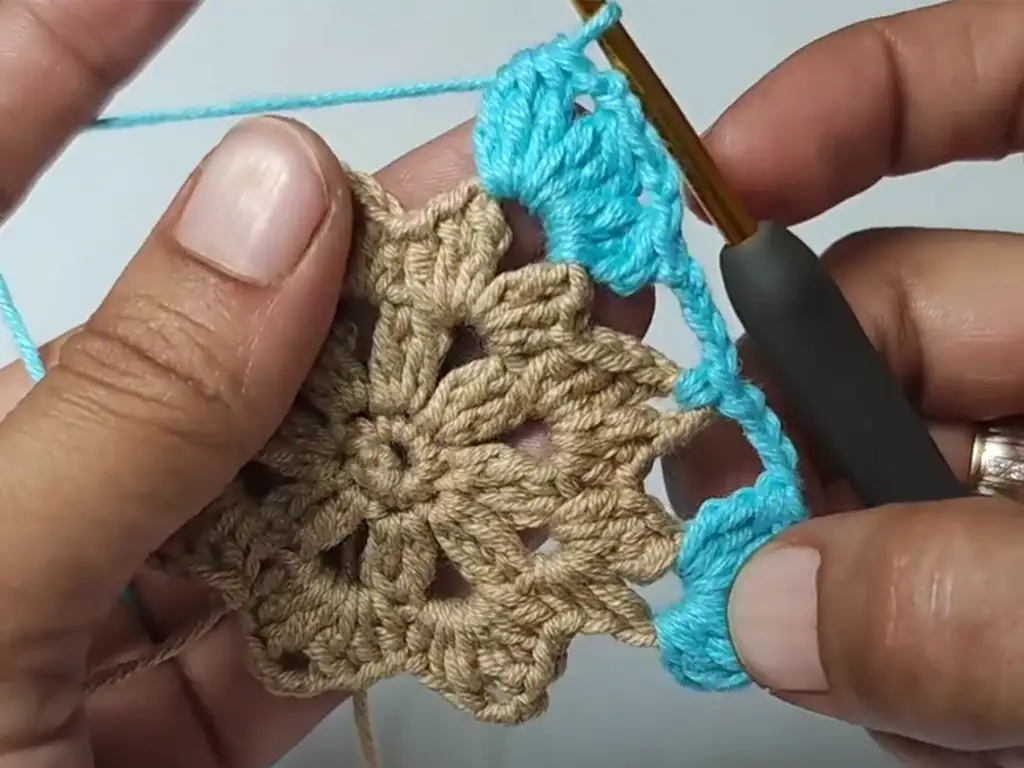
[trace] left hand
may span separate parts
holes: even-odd
[[[116,602],[116,594],[146,556],[146,542],[160,539],[201,506],[203,494],[216,493],[236,469],[240,451],[253,451],[282,417],[320,344],[336,305],[348,244],[350,213],[337,160],[309,131],[280,129],[279,152],[307,154],[327,177],[326,186],[346,205],[330,204],[315,253],[279,290],[258,291],[187,258],[172,232],[182,213],[181,195],[98,312],[70,345],[61,339],[42,351],[52,372],[34,391],[20,364],[0,371],[0,607],[0,766],[137,766],[202,768],[271,765],[342,698],[287,703],[264,694],[242,670],[236,640],[224,626],[184,658],[88,698],[81,691],[86,668],[110,655],[136,651],[151,640],[136,614]],[[186,19],[198,4],[187,0],[3,0],[0,13],[0,216],[9,216],[39,174],[83,125],[93,119],[113,93]],[[189,613],[194,593],[151,577],[140,579],[138,596],[163,628]],[[224,208],[208,194],[204,203],[212,215]],[[276,221],[278,250],[287,249]]]
[[[294,122],[268,119],[232,132],[193,174],[103,303],[82,328],[46,347],[49,375],[34,389],[18,364],[0,374],[0,765],[24,767],[264,768],[274,764],[345,698],[341,693],[310,699],[278,698],[266,692],[244,667],[245,648],[238,625],[228,619],[172,661],[87,696],[81,691],[87,668],[137,653],[194,618],[208,596],[194,584],[155,574],[142,567],[145,560],[172,532],[211,501],[280,424],[313,362],[336,310],[352,234],[351,196],[338,161],[320,139]],[[138,65],[193,7],[182,0],[4,0],[0,6],[0,200],[13,204],[71,134],[94,115],[115,85]],[[416,208],[473,173],[469,125],[463,125],[378,172],[377,179],[407,207]],[[638,336],[645,332],[653,310],[652,291],[624,300],[597,289],[592,310],[595,321]],[[543,240],[526,216],[509,216],[514,236],[506,267],[537,259]],[[117,604],[118,591],[132,578],[135,605]],[[528,439],[522,450],[544,450],[540,440]],[[231,140],[248,132],[249,144]]]

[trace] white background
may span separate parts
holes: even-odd
[[[656,655],[596,639],[575,644],[566,678],[556,688],[550,713],[536,723],[512,729],[477,724],[406,679],[375,687],[370,701],[387,768],[493,768],[585,765],[591,768],[753,768],[763,766],[862,768],[891,765],[858,730],[795,711],[756,693],[724,696],[692,695],[677,688],[660,669]],[[578,24],[568,0],[375,0],[369,3],[328,0],[209,1],[185,30],[113,104],[110,112],[183,106],[274,93],[352,88],[489,73],[519,47],[537,43]],[[81,136],[38,186],[22,209],[0,231],[0,264],[38,342],[47,340],[82,322],[98,304],[188,172],[229,126],[218,122]],[[674,0],[623,0],[630,29],[699,128],[705,128],[735,97],[795,48],[855,20],[925,4],[903,0],[717,0],[708,4]],[[1019,229],[1024,182],[1019,158],[999,164],[959,165],[913,178],[887,182],[798,230],[817,250],[856,228],[897,224]],[[476,96],[454,96],[416,102],[346,108],[303,115],[350,164],[368,171],[473,115]],[[344,707],[281,764],[287,768],[359,766],[349,706]],[[661,301],[648,340],[685,363],[693,354],[671,302]],[[692,246],[713,272],[720,241],[712,232],[692,222],[688,231]],[[664,583],[649,592],[655,603],[672,598],[675,584]],[[13,346],[3,337],[0,363],[14,358]]]

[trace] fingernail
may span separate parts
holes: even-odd
[[[772,690],[794,692],[819,692],[827,690],[828,686],[820,656],[817,627],[818,601],[817,579],[821,560],[817,550],[801,547],[768,549],[755,555],[737,577],[731,595],[729,609],[730,630],[737,653],[750,675],[760,684]]]
[[[300,260],[327,211],[326,185],[313,154],[296,129],[282,120],[262,118],[242,124],[230,132],[212,154],[200,174],[176,228],[176,238],[182,247],[217,269],[248,282],[270,284],[292,270]]]

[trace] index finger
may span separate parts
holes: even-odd
[[[830,35],[797,52],[743,95],[714,125],[707,136],[708,147],[726,176],[757,217],[792,224],[815,216],[875,184],[884,177],[913,173],[954,161],[1002,158],[1024,148],[1024,3],[1014,0],[955,1],[856,24]]]
[[[42,169],[62,147],[70,135],[96,115],[116,87],[136,71],[197,4],[197,0],[161,0],[154,2],[126,2],[122,0],[12,0],[0,3],[0,215],[6,214],[16,205]]]

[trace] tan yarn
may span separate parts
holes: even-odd
[[[579,266],[542,262],[505,272],[499,266],[513,239],[500,206],[469,181],[417,211],[407,211],[371,177],[352,173],[351,184],[362,215],[355,256],[350,264],[346,298],[318,362],[278,433],[221,496],[156,555],[159,566],[190,574],[210,586],[239,618],[247,639],[252,671],[272,693],[307,697],[333,690],[362,691],[381,679],[406,672],[480,720],[510,724],[533,719],[547,707],[549,686],[563,673],[570,641],[579,634],[608,634],[636,647],[655,645],[650,610],[630,585],[652,583],[670,569],[680,546],[681,526],[643,487],[655,459],[686,440],[710,418],[709,412],[660,412],[650,401],[670,395],[679,367],[629,335],[590,324],[593,284]],[[482,356],[457,366],[450,360],[454,340],[468,333],[476,337]],[[531,428],[545,437],[544,455],[532,455],[510,441]],[[526,542],[542,531],[555,550],[533,552]],[[98,673],[94,685],[125,676],[129,667]],[[175,652],[197,634],[192,629],[171,640]],[[167,657],[167,649],[135,663],[135,669]],[[464,594],[452,593],[451,583],[462,580]]]

